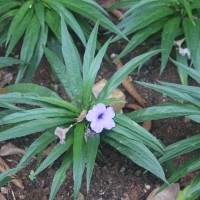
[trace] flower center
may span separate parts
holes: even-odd
[[[102,113],[98,115],[98,119],[102,119],[104,114],[105,113]]]

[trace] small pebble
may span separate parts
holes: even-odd
[[[149,185],[145,185],[145,189],[148,190],[152,189],[151,188],[151,186]]]
[[[23,200],[24,199],[27,197],[24,195],[19,195],[19,199]]]
[[[1,193],[4,194],[8,194],[8,189],[5,187],[1,187]]]

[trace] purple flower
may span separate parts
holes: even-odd
[[[113,119],[115,117],[115,113],[112,107],[105,108],[107,107],[102,103],[96,104],[98,105],[93,106],[92,110],[89,110],[88,114],[86,115],[86,119],[90,122],[91,122],[90,126],[92,130],[98,133],[102,132],[103,129],[111,130],[114,126],[115,128],[115,123]]]
[[[58,136],[60,140],[60,144],[65,144],[65,142],[66,134],[73,125],[68,126],[70,127],[64,129],[59,127],[56,128],[54,134]]]

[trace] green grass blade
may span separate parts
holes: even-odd
[[[61,97],[51,90],[43,86],[38,85],[31,83],[17,83],[19,84],[10,85],[4,88],[6,91],[13,92],[18,92],[23,94],[30,93],[34,93],[40,96],[47,97],[54,97],[60,99],[61,99]]]
[[[133,139],[139,141],[144,144],[148,146],[161,154],[163,154],[163,148],[161,143],[152,135],[145,129],[135,122],[129,118],[123,115],[119,114],[117,116],[116,114],[115,120],[117,124],[117,125],[113,130],[116,132],[120,133],[124,136],[128,138]],[[127,134],[126,132],[127,130]]]
[[[23,61],[21,61],[18,59],[13,58],[9,57],[0,57],[0,68],[1,68],[5,67],[19,64],[23,63]]]
[[[80,113],[80,111],[77,107],[70,103],[64,100],[55,98],[53,97],[27,97],[34,100],[45,102],[53,105],[54,105],[67,109],[75,113]]]
[[[179,168],[171,175],[169,179],[167,179],[167,180],[169,184],[172,183],[176,182],[181,178],[185,176],[185,175],[189,173],[200,169],[200,156],[198,156],[200,155],[196,156],[188,161]],[[161,186],[159,191],[163,190],[163,189],[169,185],[165,184]]]
[[[52,184],[51,189],[49,200],[54,200],[57,192],[58,192],[59,189],[63,182],[65,181],[66,177],[66,172],[72,164],[72,153],[67,152],[67,155],[65,155],[65,158],[61,166],[56,172],[54,177],[53,180]]]
[[[37,42],[40,30],[40,24],[37,16],[35,15],[34,15],[31,20],[29,25],[28,26],[25,34],[23,43],[20,55],[21,60],[23,60],[27,62],[29,62],[33,54],[33,53],[36,43]]]
[[[155,51],[152,51],[141,55],[137,57],[136,57],[123,66],[120,70],[117,71],[107,83],[101,92],[98,97],[98,100],[102,99],[106,99],[121,83],[129,73],[130,73],[140,65],[147,61],[149,59],[153,56],[160,52],[159,50]]]
[[[50,129],[46,131],[31,144],[27,150],[25,155],[24,155],[20,161],[20,162],[16,167],[16,168],[20,168],[24,166],[25,162],[26,163],[37,154],[46,148],[49,144],[57,139],[57,137],[54,133],[54,129]]]
[[[89,137],[88,141],[86,143],[86,174],[87,188],[87,192],[89,192],[89,188],[91,179],[94,166],[97,153],[100,142],[100,136],[99,134],[95,134],[94,136]]]
[[[34,133],[40,132],[53,127],[74,122],[74,119],[70,119],[61,117],[56,117],[58,118],[51,118],[36,120],[31,121],[22,123],[14,126],[15,127],[10,128],[8,127],[5,131],[4,128],[0,128],[0,141],[4,141],[10,139],[25,136]]]
[[[200,43],[198,42],[196,42],[200,40],[200,21],[198,20],[194,20],[196,25],[194,26],[190,20],[188,19],[184,19],[183,22],[183,27],[185,35],[187,46],[191,54],[191,58],[194,66],[199,72],[200,70]]]
[[[164,172],[161,166],[156,158],[149,150],[146,146],[139,142],[134,140],[131,140],[113,131],[109,131],[109,133],[108,134],[104,134],[103,139],[106,142],[115,148],[121,153],[125,155],[129,158],[135,163],[140,166],[151,172],[164,181],[166,181]]]
[[[90,36],[87,43],[86,48],[84,55],[83,64],[83,80],[87,79],[89,68],[90,70],[90,66],[93,60],[95,55],[96,45],[98,29],[98,24],[96,24],[91,34],[90,35]]]
[[[117,60],[121,58],[131,51],[133,50],[146,39],[153,34],[154,34],[160,30],[161,29],[162,29],[167,19],[165,18],[164,18],[160,20],[155,22],[155,23],[150,24],[137,32],[134,35],[131,39],[129,43],[127,45],[122,51],[116,59]]]
[[[0,119],[0,124],[5,124],[16,123],[26,121],[34,120],[39,119],[43,119],[52,117],[62,117],[75,118],[75,114],[64,109],[56,108],[36,108],[34,109],[26,110],[12,114],[6,116]]]
[[[39,174],[41,172],[47,168],[49,166],[65,152],[70,148],[73,143],[73,137],[72,133],[67,132],[69,133],[68,134],[66,138],[66,143],[64,144],[60,144],[58,143],[53,149],[47,157],[41,164],[35,172],[35,175]]]
[[[60,20],[60,18],[58,14],[52,10],[48,10],[48,8],[45,13],[45,21],[50,28],[51,30],[55,35],[60,42],[61,42],[61,28],[60,23],[58,23]]]
[[[92,88],[94,84],[95,80],[96,77],[101,65],[102,60],[104,56],[108,46],[111,40],[111,37],[103,46],[98,53],[95,58],[92,62],[86,78],[84,79],[83,86],[83,91],[84,95],[83,96],[83,100],[84,108],[88,109],[89,107],[92,95]]]
[[[49,0],[44,0],[45,4],[46,3],[59,14],[61,13],[65,21],[72,29],[77,35],[85,46],[86,44],[86,42],[84,34],[81,28],[76,19],[73,15],[69,10],[65,9],[65,7],[57,1],[58,2],[56,2]]]
[[[18,25],[19,24],[20,24],[23,18],[25,18],[26,15],[24,15],[28,12],[30,12],[30,10],[34,9],[32,8],[31,8],[34,2],[33,0],[29,0],[27,1],[22,5],[13,19],[11,24],[9,28],[7,39],[7,44],[10,39],[12,35],[12,38],[14,34],[15,36],[16,28]],[[19,29],[18,30],[19,32]]]
[[[180,192],[176,200],[193,200],[198,199],[198,198],[200,195],[200,174],[199,174],[193,179],[191,184],[185,188],[184,189],[184,190]]]
[[[195,150],[200,148],[200,135],[198,134],[199,135],[195,135],[188,138],[175,143],[170,145],[165,148],[165,155],[160,158],[159,161],[162,163],[169,160],[173,158],[187,153]]]
[[[149,6],[149,7],[142,10],[140,10],[130,15],[126,18],[121,21],[118,25],[119,29],[124,28],[123,33],[126,35],[137,31],[142,28],[143,28],[152,23],[164,17],[172,15],[174,12],[174,10],[166,6],[162,6],[158,9],[155,9],[155,6]],[[142,12],[146,13],[143,15],[140,13]]]
[[[161,65],[160,74],[162,74],[162,73],[165,68],[172,49],[174,44],[174,40],[177,33],[179,29],[179,25],[181,21],[181,17],[177,16],[179,17],[174,17],[169,20],[165,25],[162,34],[161,46],[162,52]]]
[[[188,75],[182,68],[178,67],[178,71],[181,82],[183,85],[188,85]],[[176,61],[188,67],[189,67],[188,64],[187,58],[185,55],[184,57],[179,54],[178,49],[176,52]]]
[[[49,49],[45,48],[45,54],[47,58],[47,59],[51,65],[53,71],[61,83],[68,96],[72,101],[73,99],[73,92],[71,90],[69,79],[67,77],[67,72],[66,67],[60,58],[53,52]]]
[[[42,30],[46,29],[45,28],[45,8],[43,3],[42,2],[39,2],[35,3],[35,12],[39,20]]]
[[[170,103],[167,103],[156,106],[151,107],[141,110],[136,111],[129,113],[124,114],[133,120],[133,121],[138,122],[142,122],[152,120],[163,119],[173,117],[184,116],[195,115],[199,114],[200,110],[200,108],[194,105],[188,104]]]
[[[85,124],[83,123],[78,123],[76,126],[74,133],[74,137],[73,152],[73,171],[74,189],[74,199],[76,199],[81,186],[83,173],[85,168],[85,142],[84,144]]]
[[[48,36],[48,27],[46,26],[44,30],[42,28],[40,31],[36,46],[35,47],[32,57],[30,61],[29,68],[28,66],[25,82],[30,82],[32,77],[36,70],[41,60],[44,53],[44,45],[45,47],[47,42]]]
[[[194,21],[192,11],[190,2],[187,0],[183,0],[183,4],[187,13],[190,20],[194,26],[196,25]]]
[[[200,72],[199,71],[192,68],[186,66],[180,63],[173,60],[172,61],[177,67],[181,68],[190,76],[199,83],[200,83]]]
[[[63,17],[61,17],[61,24],[62,44],[62,51],[66,67],[67,77],[65,77],[69,80],[70,84],[70,88],[72,92],[73,96],[73,100],[78,106],[81,102],[82,92],[82,82],[81,69],[82,67],[80,61],[80,57],[78,53],[77,49],[68,31]]]
[[[12,51],[15,46],[18,42],[19,40],[23,35],[26,29],[30,23],[31,19],[33,15],[33,10],[28,11],[25,15],[21,20],[17,26],[17,31],[14,30],[14,31],[11,36],[11,39],[9,39],[9,43],[6,51],[6,56],[8,56]]]
[[[139,84],[154,90],[170,97],[182,103],[186,100],[191,102],[196,105],[200,106],[200,102],[198,98],[192,96],[186,93],[183,93],[173,88],[165,86],[153,84],[141,82],[135,81]]]
[[[34,50],[39,36],[40,28],[40,24],[37,16],[35,15],[34,15],[31,20],[30,23],[27,28],[26,31],[24,38],[23,43],[20,54],[20,59],[28,63],[31,59],[33,55]],[[26,69],[26,65],[20,65],[18,71],[18,72],[15,83],[16,82],[19,82],[23,76],[24,73]]]

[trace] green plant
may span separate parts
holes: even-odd
[[[115,73],[102,90],[97,99],[93,96],[92,89],[98,71],[107,48],[111,40],[110,38],[95,56],[96,42],[97,37],[98,25],[96,25],[91,34],[88,41],[82,64],[78,51],[71,38],[68,31],[63,17],[61,17],[61,26],[62,59],[49,49],[45,48],[45,54],[55,74],[58,78],[71,102],[66,101],[52,91],[44,87],[29,83],[20,83],[8,86],[3,90],[10,93],[0,94],[0,107],[7,109],[0,112],[1,119],[0,123],[4,126],[0,128],[0,141],[29,135],[38,132],[43,132],[30,146],[18,165],[14,168],[5,172],[0,175],[0,182],[4,182],[4,179],[10,174],[15,173],[21,169],[31,158],[37,154],[41,154],[49,144],[56,141],[59,135],[60,143],[56,145],[48,156],[39,166],[34,172],[35,177],[42,171],[53,164],[53,162],[62,156],[63,163],[56,173],[53,182],[49,199],[54,199],[59,188],[66,178],[66,171],[73,165],[74,193],[75,200],[81,185],[83,172],[86,170],[87,191],[88,191],[99,144],[101,139],[115,148],[136,163],[165,181],[165,176],[162,168],[157,159],[151,151],[156,152],[160,155],[163,155],[163,148],[158,140],[142,127],[124,115],[119,113],[115,113],[111,107],[105,109],[105,105],[116,103],[121,101],[114,99],[107,99],[109,95],[113,92],[129,73],[152,56],[160,51],[153,51],[139,56],[129,62],[121,69]],[[110,118],[100,122],[100,127],[93,116],[97,114],[95,110],[98,106],[103,107],[105,113],[100,113],[98,119],[105,115]],[[102,132],[102,128],[108,129]],[[28,105],[25,108],[24,104]]]
[[[0,44],[6,43],[6,56],[9,56],[18,42],[23,39],[20,54],[20,59],[25,63],[20,64],[16,81],[17,83],[23,76],[26,72],[26,81],[30,81],[35,71],[39,64],[44,52],[44,47],[51,37],[52,36],[56,37],[61,42],[60,23],[60,14],[62,14],[65,21],[71,29],[78,37],[85,46],[86,44],[86,39],[89,35],[92,26],[87,23],[88,19],[94,22],[99,21],[100,25],[118,34],[122,35],[121,31],[106,17],[108,15],[104,9],[92,0],[59,0],[55,1],[51,0],[10,0],[6,1],[0,0]]]
[[[162,73],[166,65],[172,49],[174,44],[178,47],[177,56],[177,61],[181,62],[186,65],[187,59],[191,57],[191,62],[198,71],[200,70],[200,51],[199,53],[200,45],[198,42],[200,38],[200,2],[197,0],[132,0],[128,1],[124,1],[114,5],[111,9],[126,7],[128,8],[118,26],[121,30],[122,28],[125,35],[135,34],[131,37],[130,41],[120,54],[117,59],[121,58],[139,45],[145,41],[148,43],[152,43],[152,41],[159,39],[160,46],[162,50],[161,62],[161,66],[160,73]],[[181,80],[183,84],[187,84],[187,75],[180,68],[179,72]],[[182,39],[185,38],[187,48],[181,46],[184,41],[179,39]],[[119,38],[118,35],[115,40]],[[181,40],[177,42],[174,41]],[[180,53],[182,55],[180,58]],[[182,56],[185,58],[181,58]]]
[[[186,86],[178,84],[169,83],[163,82],[158,81],[159,85],[147,83],[137,82],[140,84],[147,87],[162,93],[166,96],[170,97],[179,102],[171,103],[165,103],[158,106],[151,107],[146,109],[126,114],[128,117],[137,122],[167,118],[180,116],[184,116],[200,124],[200,86]],[[195,135],[165,147],[164,155],[159,158],[160,163],[168,162],[172,159],[178,156],[191,152],[195,150],[200,149],[200,134],[195,134]],[[177,169],[172,171],[170,176],[167,180],[169,184],[177,181],[184,176],[190,172],[199,171],[200,167],[200,156],[198,155],[189,160]],[[180,200],[193,200],[197,199],[200,195],[200,180],[199,175],[192,181],[192,183],[183,190],[179,195],[177,199]],[[196,70],[188,67],[182,64],[172,60],[177,66],[183,70],[200,84],[200,73]],[[161,190],[167,186],[166,184],[161,187]]]

